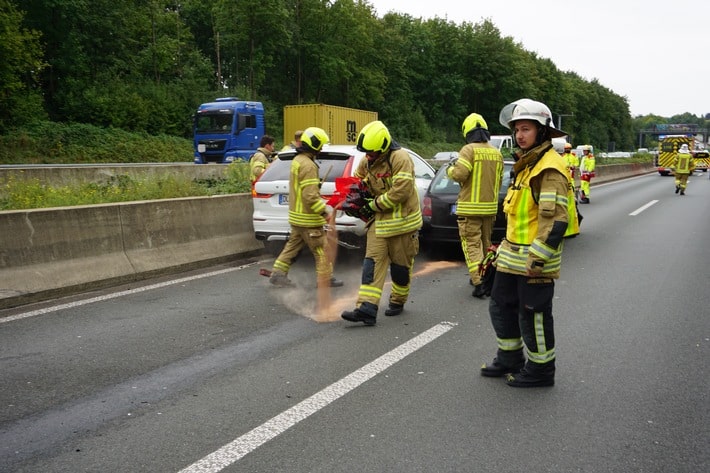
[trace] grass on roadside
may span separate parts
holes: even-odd
[[[216,178],[192,180],[184,177],[167,174],[163,176],[137,179],[126,175],[114,176],[101,183],[85,183],[55,187],[44,185],[36,179],[26,181],[18,180],[11,176],[6,182],[0,182],[0,210],[17,210],[136,201],[230,194],[250,192],[249,166],[245,163],[234,163],[227,166],[224,177]]]

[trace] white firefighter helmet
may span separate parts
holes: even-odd
[[[502,125],[512,130],[512,123],[518,120],[532,120],[548,128],[550,133],[550,138],[563,137],[568,134],[555,128],[551,111],[545,104],[526,98],[522,98],[507,105],[500,111],[499,120]]]

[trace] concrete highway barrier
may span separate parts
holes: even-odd
[[[639,175],[656,172],[656,170],[652,163],[630,163],[628,164],[614,164],[597,166],[595,171],[596,177],[593,178],[591,182],[592,185],[624,178]]]
[[[173,199],[58,208],[0,212],[0,308],[6,308],[88,290],[228,261],[259,254],[263,251],[263,244],[255,239],[252,222],[252,198],[249,193],[220,196]]]

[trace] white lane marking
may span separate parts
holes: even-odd
[[[448,322],[443,322],[436,325],[336,382],[229,443],[182,470],[178,473],[216,473],[234,463],[246,455],[321,409],[325,407],[412,353],[418,350],[453,328],[456,324]]]
[[[658,202],[658,200],[652,200],[643,206],[637,209],[629,214],[631,216],[635,216],[639,214],[645,210]]]
[[[263,263],[264,261],[255,262],[235,267],[187,277],[132,289],[67,303],[5,317],[0,317],[0,324],[13,321],[66,309],[77,307],[92,303],[104,301],[120,297],[173,285],[219,275],[247,268]]]

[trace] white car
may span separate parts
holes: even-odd
[[[256,239],[264,242],[267,249],[277,252],[288,238],[290,227],[288,220],[289,174],[292,161],[296,154],[295,149],[279,152],[278,159],[274,160],[255,184],[252,192],[253,198],[253,223]],[[352,145],[326,145],[315,160],[319,166],[319,173],[322,181],[321,194],[327,201],[335,190],[335,178],[340,177],[351,177],[365,154]],[[366,231],[365,224],[361,219],[349,216],[340,210],[336,212],[336,222],[339,244],[346,248],[354,249],[363,247]],[[433,167],[417,154],[405,148],[414,162],[415,180],[421,203],[431,181],[436,173]]]

